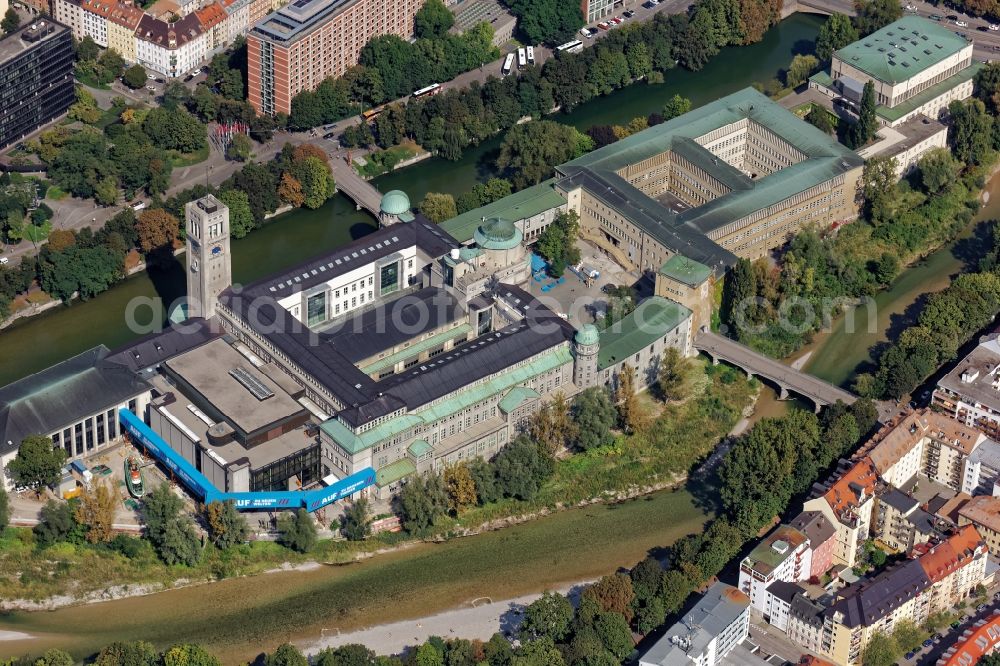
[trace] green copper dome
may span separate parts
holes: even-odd
[[[380,208],[383,213],[390,215],[398,216],[410,211],[411,207],[408,196],[402,191],[398,190],[392,190],[383,195],[380,205]]]
[[[577,331],[574,338],[576,343],[580,345],[591,345],[598,344],[599,340],[599,332],[595,325],[591,324],[586,324]]]
[[[474,238],[478,246],[485,249],[501,250],[510,249],[519,245],[523,237],[520,231],[513,222],[500,218],[491,218],[483,222],[474,233]]]

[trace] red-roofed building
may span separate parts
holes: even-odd
[[[205,34],[206,44],[206,49],[211,52],[224,47],[227,41],[228,33],[225,25],[228,15],[219,2],[214,2],[194,11]]]
[[[833,524],[837,532],[833,555],[834,561],[849,566],[854,566],[860,546],[868,536],[879,473],[873,461],[867,456],[855,462],[830,484],[819,488],[819,496],[804,503],[803,511],[819,511]]]
[[[988,549],[985,543],[971,524],[960,528],[946,540],[930,548],[924,543],[915,551],[921,553],[919,561],[931,583],[931,612],[947,609],[959,601],[971,595],[973,589],[984,580]]]
[[[957,643],[946,651],[937,662],[937,666],[974,666],[982,657],[995,653],[1000,647],[1000,610],[996,610],[990,618],[978,622],[972,627],[964,632]]]

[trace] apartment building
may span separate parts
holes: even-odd
[[[809,579],[811,568],[811,550],[809,540],[802,532],[788,525],[780,525],[758,544],[741,562],[739,578],[739,589],[750,597],[752,608],[762,614],[767,614],[770,603],[766,591],[770,585],[776,581],[793,582]]]
[[[811,552],[809,578],[819,578],[830,570],[834,563],[833,556],[836,546],[836,530],[831,522],[821,511],[804,511],[789,521],[789,525],[804,534],[809,541]]]
[[[291,99],[302,90],[312,90],[327,77],[339,77],[358,62],[360,51],[371,38],[391,33],[407,39],[412,33],[414,16],[423,4],[421,0],[401,0],[391,3],[380,0],[296,0],[255,23],[248,37],[248,75],[249,101],[260,114],[291,113]]]
[[[640,666],[714,666],[725,663],[725,657],[748,636],[750,616],[750,598],[735,587],[718,582],[712,585],[691,611],[669,629],[639,660]]]
[[[804,511],[816,511],[823,514],[836,529],[833,560],[838,563],[853,567],[856,562],[860,546],[868,536],[879,475],[877,470],[870,458],[866,457],[854,463],[841,464],[842,472],[831,484],[815,486],[814,491],[818,496],[805,502],[803,506]]]
[[[202,28],[197,14],[191,13],[175,22],[169,23],[146,14],[142,17],[137,32],[137,62],[145,67],[170,77],[177,77],[197,67],[205,58],[208,52],[206,34]]]
[[[932,395],[932,405],[965,425],[977,428],[993,439],[1000,439],[1000,367],[1000,342],[996,333],[980,338],[979,345],[939,381]]]
[[[884,482],[895,487],[901,487],[917,475],[921,468],[923,438],[927,430],[927,426],[918,413],[911,413],[895,427],[888,431],[867,453]]]
[[[106,25],[108,47],[116,51],[128,62],[133,63],[137,62],[138,58],[135,34],[144,14],[142,10],[132,5],[117,3],[107,16],[107,27]]]
[[[965,630],[955,643],[936,662],[937,666],[969,666],[979,663],[982,658],[1000,650],[1000,610],[995,610],[989,617],[979,620],[971,627]]]
[[[73,72],[74,55],[70,29],[48,19],[39,19],[0,39],[0,149],[16,142],[45,124],[63,115],[75,99]]]
[[[885,490],[877,495],[873,521],[870,532],[870,537],[878,539],[897,552],[910,553],[917,546],[942,536],[937,524],[938,519],[920,506],[920,501],[894,487]]]
[[[985,542],[991,552],[1000,554],[1000,497],[990,496],[980,496],[972,498],[961,507],[958,512],[960,526],[973,525]]]
[[[980,445],[976,447],[963,463],[963,476],[961,490],[968,495],[997,494],[997,482],[1000,477],[1000,443],[990,439],[985,439]]]

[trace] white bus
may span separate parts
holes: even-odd
[[[556,50],[561,52],[576,53],[582,52],[584,46],[582,42],[578,40],[574,40],[566,43],[557,47]]]
[[[435,83],[415,91],[412,93],[412,97],[417,98],[425,96],[432,96],[438,94],[441,90],[441,84]]]
[[[522,47],[517,50],[518,69],[522,68],[526,66],[526,53],[525,48]]]
[[[514,53],[511,53],[506,56],[506,58],[502,67],[502,75],[504,76],[509,75],[513,67],[515,57]]]
[[[527,63],[532,65],[535,63],[533,46],[526,46],[526,55]]]

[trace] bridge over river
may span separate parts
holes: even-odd
[[[365,180],[356,172],[351,164],[335,155],[331,161],[331,169],[338,191],[344,194],[355,202],[359,210],[364,208],[378,220],[380,210],[381,194],[370,182]]]
[[[857,398],[854,394],[764,355],[744,345],[723,336],[704,330],[696,335],[694,342],[696,348],[710,357],[715,364],[722,360],[743,370],[750,376],[756,375],[776,385],[779,389],[781,399],[787,399],[789,392],[793,392],[812,401],[817,411],[823,406],[840,401],[846,404],[852,404]]]

